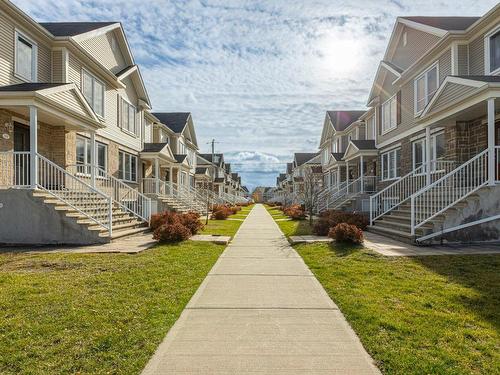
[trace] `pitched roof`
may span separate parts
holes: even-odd
[[[310,160],[319,155],[319,153],[296,153],[295,152],[294,157],[297,163],[297,166],[299,166],[305,163]]]
[[[216,164],[220,166],[222,164],[223,158],[223,154],[221,153],[215,153],[214,156],[217,161]],[[201,157],[212,163],[213,163],[212,158],[212,154],[199,154]]]
[[[208,169],[208,167],[196,167],[195,172],[195,174],[206,174],[206,173]]]
[[[115,74],[116,77],[119,77],[120,76],[127,71],[135,67],[137,65],[130,65],[128,66],[127,66],[121,70],[116,73]]]
[[[287,172],[285,173],[291,174],[293,169],[293,163],[287,163]]]
[[[231,173],[231,176],[233,180],[237,180],[238,178],[238,173]]]
[[[459,78],[472,80],[490,83],[495,83],[500,82],[500,76],[488,75],[460,75],[456,76],[450,76]]]
[[[226,180],[222,177],[218,178],[220,177],[218,177],[214,179],[214,182],[219,183],[221,183],[225,181]]]
[[[186,159],[187,155],[185,154],[174,154],[174,157],[178,163],[181,163]]]
[[[231,169],[231,165],[230,163],[226,163],[225,165],[225,169],[226,173],[230,173]]]
[[[327,113],[333,126],[335,130],[340,131],[344,130],[352,123],[358,120],[361,115],[366,112],[362,110],[336,110],[334,111],[327,111]]]
[[[376,149],[375,142],[374,140],[351,140],[352,143],[360,150],[371,150]]]
[[[411,16],[409,17],[400,17],[402,18],[414,22],[429,26],[443,30],[450,31],[458,31],[465,30],[481,17],[439,17],[417,16]]]
[[[341,161],[344,155],[344,153],[333,153],[331,154],[336,161]]]
[[[166,143],[144,143],[144,146],[142,152],[159,152],[168,144]]]
[[[157,118],[170,129],[176,133],[181,133],[184,129],[187,123],[187,121],[190,115],[190,112],[176,112],[170,113],[158,112],[154,112],[153,115]]]
[[[69,37],[74,36],[102,28],[120,22],[43,22],[39,24],[53,35],[57,37]]]
[[[0,91],[4,92],[8,92],[25,91],[25,92],[36,91],[55,87],[62,86],[66,85],[68,83],[20,83],[22,84],[17,84],[4,86],[0,86]]]

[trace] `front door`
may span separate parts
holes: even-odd
[[[15,186],[26,186],[30,185],[29,162],[29,154],[25,153],[30,150],[30,135],[29,128],[21,124],[15,123],[14,126],[14,172]]]

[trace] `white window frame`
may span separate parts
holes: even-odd
[[[416,169],[415,160],[415,143],[421,143],[423,152],[422,160],[422,164],[427,163],[426,158],[426,138],[422,137],[412,141],[412,167],[414,171]],[[439,160],[437,157],[437,153],[436,142],[438,136],[445,136],[444,130],[440,130],[442,131],[437,131],[431,134],[430,138],[431,142],[431,163],[434,163]],[[444,170],[436,170],[435,164],[432,165],[431,173],[442,172]],[[420,174],[425,174],[425,169]]]
[[[382,119],[381,124],[382,130],[381,134],[384,135],[397,128],[397,93],[396,93],[384,102],[381,106],[382,115]],[[396,115],[394,120],[394,124],[393,125],[391,120],[390,122],[389,120],[389,127],[387,128],[384,127],[385,122],[384,107],[389,104],[389,113],[392,121],[392,107],[391,103],[394,101],[396,107],[395,110]]]
[[[122,159],[122,165],[124,169],[122,170],[119,169],[119,176],[121,180],[126,182],[137,183],[138,178],[137,180],[138,174],[137,175],[138,167],[138,160],[137,156],[125,151],[119,150],[119,165],[120,167],[120,159]],[[130,158],[130,168],[129,173],[131,178],[129,179],[125,178],[126,176],[125,170],[126,162],[126,158]],[[135,179],[136,180],[132,179],[132,170],[133,172],[132,163],[132,159],[135,159]]]
[[[88,153],[90,148],[91,153],[91,142],[89,138],[77,134],[76,139],[75,148],[77,148],[78,140],[84,141],[84,160],[83,165],[90,165],[92,160],[87,160],[89,156]],[[99,167],[98,155],[98,147],[101,146],[105,147],[104,171],[107,172],[108,162],[108,145],[101,142],[96,141],[95,157],[96,167],[100,168]],[[82,163],[76,162],[77,166],[77,175],[86,176],[90,176],[90,171],[85,171],[85,167],[82,166],[78,167]]]
[[[14,35],[15,35],[14,46],[14,76],[26,82],[36,82],[38,79],[38,47],[37,43],[23,33],[16,29]],[[19,38],[23,39],[31,45],[32,49],[31,53],[32,55],[31,67],[32,77],[26,77],[19,73],[18,68],[18,51],[17,53]]]
[[[420,74],[414,78],[414,113],[415,117],[419,116],[423,111],[436,92],[439,88],[440,77],[439,72],[439,62],[437,61],[431,65]],[[424,78],[424,86],[425,98],[424,105],[420,111],[417,110],[417,100],[418,102],[417,94],[417,82],[422,78]],[[428,88],[428,73],[436,67],[436,89],[432,95],[429,95]]]
[[[485,67],[484,65],[485,74],[490,75],[500,75],[500,67],[492,71],[491,69],[490,52],[490,41],[491,37],[495,35],[496,33],[500,32],[500,24],[499,24],[490,31],[489,32],[485,34],[484,41],[484,51],[485,57],[484,61]]]
[[[120,110],[119,116],[120,128],[126,133],[135,137],[138,137],[138,129],[137,112],[137,108],[131,103],[123,97],[119,96],[120,103],[119,106]],[[133,130],[131,130],[130,119],[130,109],[133,109],[134,113],[133,119],[134,123],[133,126]],[[127,127],[124,126],[124,118],[125,120],[124,111],[126,107],[127,123]]]
[[[399,163],[401,158],[401,147],[397,147],[392,149],[385,152],[381,153],[381,181],[388,181],[395,180],[400,178],[398,171],[399,170],[397,154],[399,150]],[[390,154],[394,154],[394,167],[391,174],[390,163]],[[385,175],[386,170],[385,169],[384,158],[387,157],[387,167],[388,165],[387,178]]]
[[[99,118],[104,119],[105,115],[105,102],[106,86],[104,82],[97,78],[85,68],[82,68],[81,75],[81,91],[84,97],[87,101],[90,106],[94,111]],[[95,93],[95,82],[98,82],[102,87],[102,114],[96,112]],[[86,74],[91,78],[92,82],[92,99],[90,103],[84,94],[85,92],[85,83],[84,75]]]

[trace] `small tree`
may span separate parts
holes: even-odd
[[[319,166],[307,166],[304,172],[303,190],[301,194],[304,202],[305,210],[309,216],[309,221],[312,226],[313,220],[313,216],[317,208],[319,199],[319,195],[322,189],[322,175],[317,169],[322,168]]]

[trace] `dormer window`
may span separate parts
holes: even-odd
[[[419,76],[414,80],[414,111],[416,116],[421,113],[434,94],[437,90],[439,84],[438,81],[438,66],[439,65],[435,64]]]
[[[497,27],[493,32],[486,36],[485,43],[486,60],[485,58],[486,67],[485,68],[486,74],[500,74],[500,27]]]
[[[32,41],[20,33],[16,32],[15,35],[15,74],[17,77],[30,82],[37,82],[37,45]]]

